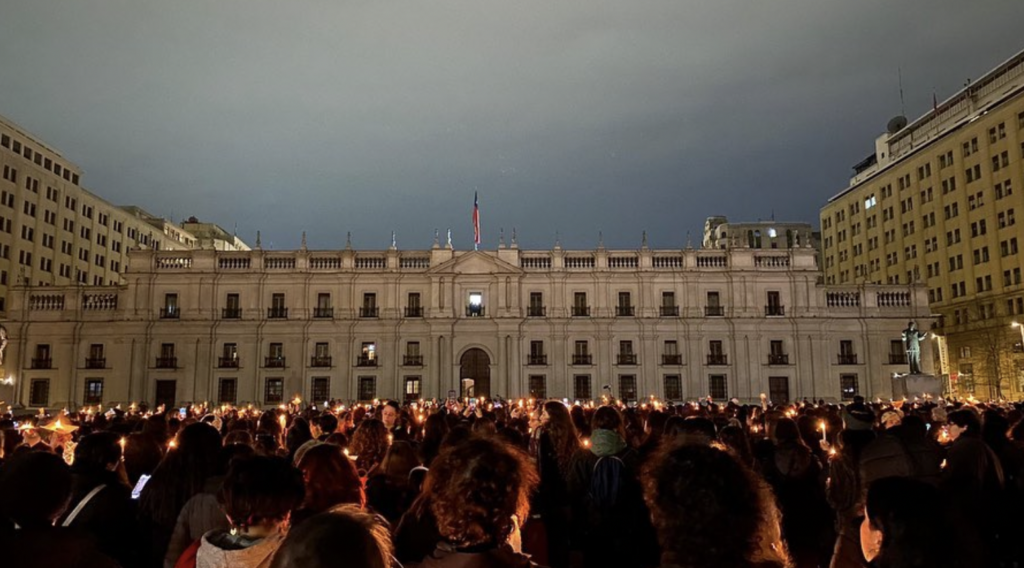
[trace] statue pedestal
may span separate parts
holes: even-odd
[[[942,396],[942,383],[940,379],[934,375],[916,374],[897,374],[892,379],[892,383],[893,399],[904,397],[911,399],[915,397],[924,397],[924,395],[929,395],[937,399]]]

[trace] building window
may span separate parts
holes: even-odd
[[[628,402],[637,400],[637,384],[635,375],[619,375],[619,390],[620,388],[619,398],[624,401]]]
[[[576,340],[574,343],[574,350],[572,358],[572,365],[588,365],[592,364],[592,357],[589,353],[589,344],[587,340]]]
[[[376,398],[376,377],[370,376],[362,376],[358,378],[358,399],[361,401],[369,401]]]
[[[265,366],[269,368],[285,368],[286,361],[283,350],[283,343],[274,342],[269,344],[268,355],[265,362]]]
[[[420,343],[417,341],[410,341],[406,343],[406,351],[404,357],[403,364],[407,366],[423,366],[423,358],[420,349]]]
[[[840,340],[839,345],[838,364],[843,365],[857,364],[857,356],[854,351],[853,342],[852,340]]]
[[[363,303],[360,309],[360,317],[367,318],[375,318],[379,315],[376,299],[376,293],[363,293]]]
[[[767,316],[784,316],[785,314],[783,305],[782,305],[780,292],[776,291],[767,291],[765,314]]]
[[[662,365],[682,365],[682,358],[678,350],[678,342],[675,340],[667,340],[663,342]]]
[[[313,314],[315,318],[329,318],[333,317],[333,309],[331,305],[331,295],[328,293],[318,293],[317,298],[317,303]]]
[[[157,380],[155,386],[155,402],[158,407],[162,405],[168,408],[175,406],[176,400],[176,380]]]
[[[708,291],[706,297],[705,316],[724,316],[724,308],[720,303],[720,294],[716,291]]]
[[[319,342],[314,344],[314,352],[312,357],[310,367],[332,367],[332,359],[330,353],[330,347],[328,342]]]
[[[482,292],[470,292],[468,296],[468,302],[466,315],[472,317],[482,317],[484,314],[483,296]]]
[[[547,358],[544,349],[544,342],[541,340],[532,340],[530,343],[530,349],[527,361],[527,365],[547,365]]]
[[[681,400],[683,398],[682,391],[681,375],[666,375],[664,378],[664,395],[666,400],[673,401]]]
[[[572,316],[577,317],[586,317],[590,315],[589,305],[587,303],[587,296],[586,292],[575,292],[573,299]]]
[[[219,361],[219,367],[224,368],[238,368],[239,362],[237,343],[224,343],[221,357]]]
[[[789,388],[789,377],[769,377],[769,400],[774,404],[788,404],[790,399]]]
[[[858,376],[855,374],[840,374],[841,399],[845,401],[854,399],[854,397],[858,395]]]
[[[177,319],[180,317],[180,313],[178,303],[178,295],[175,293],[169,293],[165,295],[164,306],[161,311],[161,318],[173,319]]]
[[[784,346],[784,342],[781,340],[770,340],[769,345],[769,359],[768,363],[771,365],[789,365],[788,354],[785,353]]]
[[[269,403],[281,403],[284,398],[284,389],[283,378],[267,378],[265,383],[264,402]]]
[[[103,379],[97,379],[86,379],[85,383],[84,404],[101,404],[103,401]]]
[[[529,299],[529,303],[527,313],[527,317],[544,317],[546,314],[546,310],[543,301],[543,294],[540,292],[530,292]]]
[[[542,400],[547,398],[546,385],[546,375],[529,375],[529,393],[531,398]]]
[[[46,407],[49,402],[50,379],[32,379],[30,386],[30,395],[29,406]]]
[[[370,366],[374,367],[377,366],[376,348],[376,344],[372,342],[363,342],[361,348],[359,359],[357,363],[358,366]]]
[[[288,311],[285,302],[285,294],[281,293],[272,293],[271,305],[268,309],[268,318],[283,319],[288,317]]]
[[[406,317],[423,317],[423,310],[421,304],[421,297],[419,292],[410,292],[407,298]]]
[[[675,294],[673,291],[662,291],[662,302],[660,308],[660,315],[664,317],[665,316],[671,317],[679,315],[679,309],[676,303]]]
[[[32,361],[31,368],[36,369],[52,369],[52,356],[50,344],[36,344],[35,355]]]
[[[222,378],[219,380],[218,391],[218,404],[235,404],[237,400],[237,379],[233,378]]]
[[[239,319],[241,316],[240,299],[239,294],[226,294],[226,304],[223,310],[222,317],[225,319]]]
[[[621,340],[619,343],[619,349],[617,359],[617,363],[620,365],[637,365],[637,357],[633,350],[633,344],[632,340]]]
[[[315,403],[320,402],[327,404],[330,398],[330,381],[329,377],[313,377],[311,385],[311,402]]]
[[[592,398],[591,383],[591,379],[590,375],[574,375],[574,397],[578,400],[586,400]]]
[[[622,291],[618,293],[618,302],[616,308],[616,317],[628,317],[634,315],[634,308],[631,302],[631,293],[627,291]]]
[[[726,375],[709,375],[709,395],[714,399],[728,399],[727,379]]]
[[[405,379],[404,397],[406,401],[415,401],[421,397],[421,377],[417,376],[407,376]]]
[[[727,365],[727,357],[724,352],[723,343],[721,340],[710,340],[708,344],[709,350],[707,360],[707,365]]]

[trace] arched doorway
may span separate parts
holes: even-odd
[[[474,348],[466,351],[461,357],[459,378],[462,397],[478,397],[483,396],[490,397],[490,359],[486,352],[478,348]],[[464,379],[473,379],[471,383]]]

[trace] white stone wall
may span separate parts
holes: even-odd
[[[859,394],[872,398],[891,396],[890,375],[907,367],[889,364],[890,345],[911,318],[924,330],[932,324],[922,289],[905,286],[820,286],[813,249],[759,250],[520,251],[514,248],[475,252],[436,248],[430,251],[320,251],[226,253],[213,251],[133,252],[125,286],[105,288],[48,287],[14,289],[6,328],[10,335],[4,373],[15,378],[15,400],[30,407],[32,379],[49,379],[48,406],[83,405],[87,379],[103,379],[103,403],[155,400],[156,380],[176,380],[175,402],[217,401],[219,379],[235,378],[238,385],[236,401],[263,405],[267,378],[283,378],[286,399],[297,393],[308,400],[313,377],[329,377],[331,398],[358,399],[358,377],[375,376],[377,398],[401,398],[407,376],[421,376],[422,397],[442,397],[459,386],[461,356],[470,348],[481,348],[490,359],[491,396],[528,396],[530,375],[544,375],[547,396],[574,399],[573,376],[590,375],[592,397],[599,398],[606,383],[618,397],[621,375],[635,375],[638,395],[665,397],[664,376],[680,375],[685,400],[709,395],[709,375],[727,375],[727,395],[749,402],[770,391],[769,377],[788,377],[790,399],[840,399],[840,374],[856,374]],[[379,367],[360,367],[355,364],[363,342],[376,342]],[[217,368],[224,342],[238,345],[239,368]],[[309,366],[317,342],[328,342],[332,364],[328,369]],[[174,369],[155,368],[162,344],[174,343],[177,363]],[[593,365],[572,365],[576,340],[588,340]],[[238,320],[221,318],[228,294],[239,294],[242,317]],[[718,291],[725,317],[704,317],[708,291]],[[781,339],[790,364],[768,365],[769,344]],[[470,292],[483,293],[484,317],[468,317],[465,308]],[[570,317],[575,292],[586,292],[591,317]],[[313,318],[319,293],[330,293],[334,318]],[[359,318],[364,293],[376,293],[379,318]],[[710,340],[722,341],[728,365],[708,366]],[[285,368],[266,368],[270,343],[283,343]],[[403,317],[409,292],[419,292],[424,318]],[[288,318],[267,319],[274,293],[284,293]],[[32,369],[39,343],[51,345],[51,369]],[[91,344],[104,344],[105,368],[86,369]],[[619,365],[619,341],[632,340],[637,365]],[[423,366],[403,365],[408,341],[419,341]],[[543,340],[546,365],[527,365],[531,341]],[[662,365],[666,340],[677,341],[682,365]],[[680,316],[660,316],[663,291],[673,291]],[[545,317],[527,317],[530,292],[542,292]],[[180,318],[160,318],[166,294],[177,294]],[[767,292],[779,292],[785,316],[767,317]],[[630,292],[634,316],[615,317],[619,292]],[[838,364],[839,342],[852,341],[857,364]],[[593,258],[593,268],[564,268],[579,263],[582,257]],[[930,371],[930,342],[926,341],[921,362]]]

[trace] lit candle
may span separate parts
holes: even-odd
[[[279,417],[279,422],[282,429],[283,431],[286,427],[287,419],[285,415],[283,414],[282,413]]]
[[[169,450],[172,450],[176,448],[177,446],[176,440],[175,439],[171,439],[168,445]]]
[[[121,437],[119,441],[119,445],[121,449],[121,455],[122,461],[124,458],[125,451],[126,445],[126,439],[125,437]]]
[[[822,434],[822,441],[826,441],[826,425],[825,421],[821,421],[820,425],[820,429]]]
[[[585,438],[582,440],[582,444],[585,449],[589,449],[591,446],[591,442],[589,438]]]

